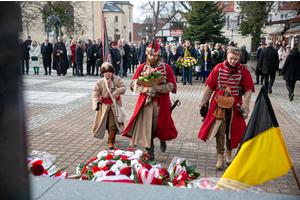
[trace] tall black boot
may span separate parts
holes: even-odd
[[[163,154],[166,150],[167,146],[166,141],[164,141],[160,140],[160,147],[162,153],[163,151]]]
[[[153,162],[155,159],[154,151],[154,147],[153,143],[152,143],[150,148],[146,148],[147,151],[149,156],[146,160],[146,162]]]

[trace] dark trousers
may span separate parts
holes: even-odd
[[[128,64],[128,59],[127,61],[123,61],[123,76],[127,75],[125,76],[127,76]]]
[[[292,96],[290,95],[294,93],[294,92],[296,81],[286,80],[286,86],[289,93],[289,97]]]
[[[264,78],[264,85],[267,90],[269,88],[267,87],[272,87],[274,83],[275,79],[275,73],[265,73],[263,74]],[[270,84],[269,81],[269,76],[270,78]]]
[[[263,73],[262,75],[256,75],[256,83],[259,83],[259,76],[261,76],[261,83],[263,83],[264,75],[263,77]]]
[[[77,76],[83,75],[83,65],[82,64],[78,65],[80,64],[76,64],[77,70],[76,69]],[[79,72],[80,69],[80,74]]]
[[[87,74],[88,76],[91,72],[90,60],[87,60],[86,64],[86,68]]]
[[[76,75],[77,73],[77,67],[74,61],[73,63],[73,68],[72,66],[73,70],[73,75]]]
[[[72,58],[71,60],[71,55],[66,56],[68,57],[68,63],[70,67],[71,65],[72,61],[71,63]]]
[[[130,74],[131,72],[134,73],[135,67],[135,65],[134,64],[130,64],[129,67]]]
[[[49,76],[51,73],[51,63],[43,63],[44,68],[45,72],[45,74],[48,74],[47,69],[49,66]]]
[[[25,60],[26,62],[26,72],[28,75],[29,69],[29,60]],[[25,72],[24,64],[24,60],[21,60],[22,70],[22,74],[26,73]]]

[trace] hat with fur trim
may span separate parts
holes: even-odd
[[[160,46],[158,42],[153,41],[147,48],[146,51],[146,55],[157,55],[161,56],[161,51]]]
[[[112,64],[108,62],[104,62],[101,66],[100,71],[101,74],[104,74],[106,72],[110,72],[115,73],[115,69]]]

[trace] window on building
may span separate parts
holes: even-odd
[[[131,24],[131,11],[129,11],[129,21]]]
[[[272,20],[272,14],[269,14],[268,16],[268,20],[266,21],[271,22]]]
[[[223,6],[228,6],[228,2],[223,2]]]
[[[230,17],[231,16],[227,16],[227,26],[230,26],[230,21],[229,23]]]
[[[118,16],[115,16],[115,22],[118,22]]]
[[[239,27],[240,23],[240,16],[237,16],[237,24]]]
[[[140,28],[138,29],[137,30],[137,38],[143,38],[144,37],[143,32],[144,34],[144,29]]]

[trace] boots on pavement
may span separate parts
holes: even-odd
[[[110,130],[109,132],[108,139],[109,145],[109,149],[113,150],[114,148],[115,150],[114,144],[116,135],[116,131],[114,131]]]
[[[219,169],[223,168],[223,154],[218,154],[218,158],[216,166],[217,169]]]
[[[226,155],[225,160],[227,165],[230,165],[232,161],[231,158],[232,150],[226,150]]]

